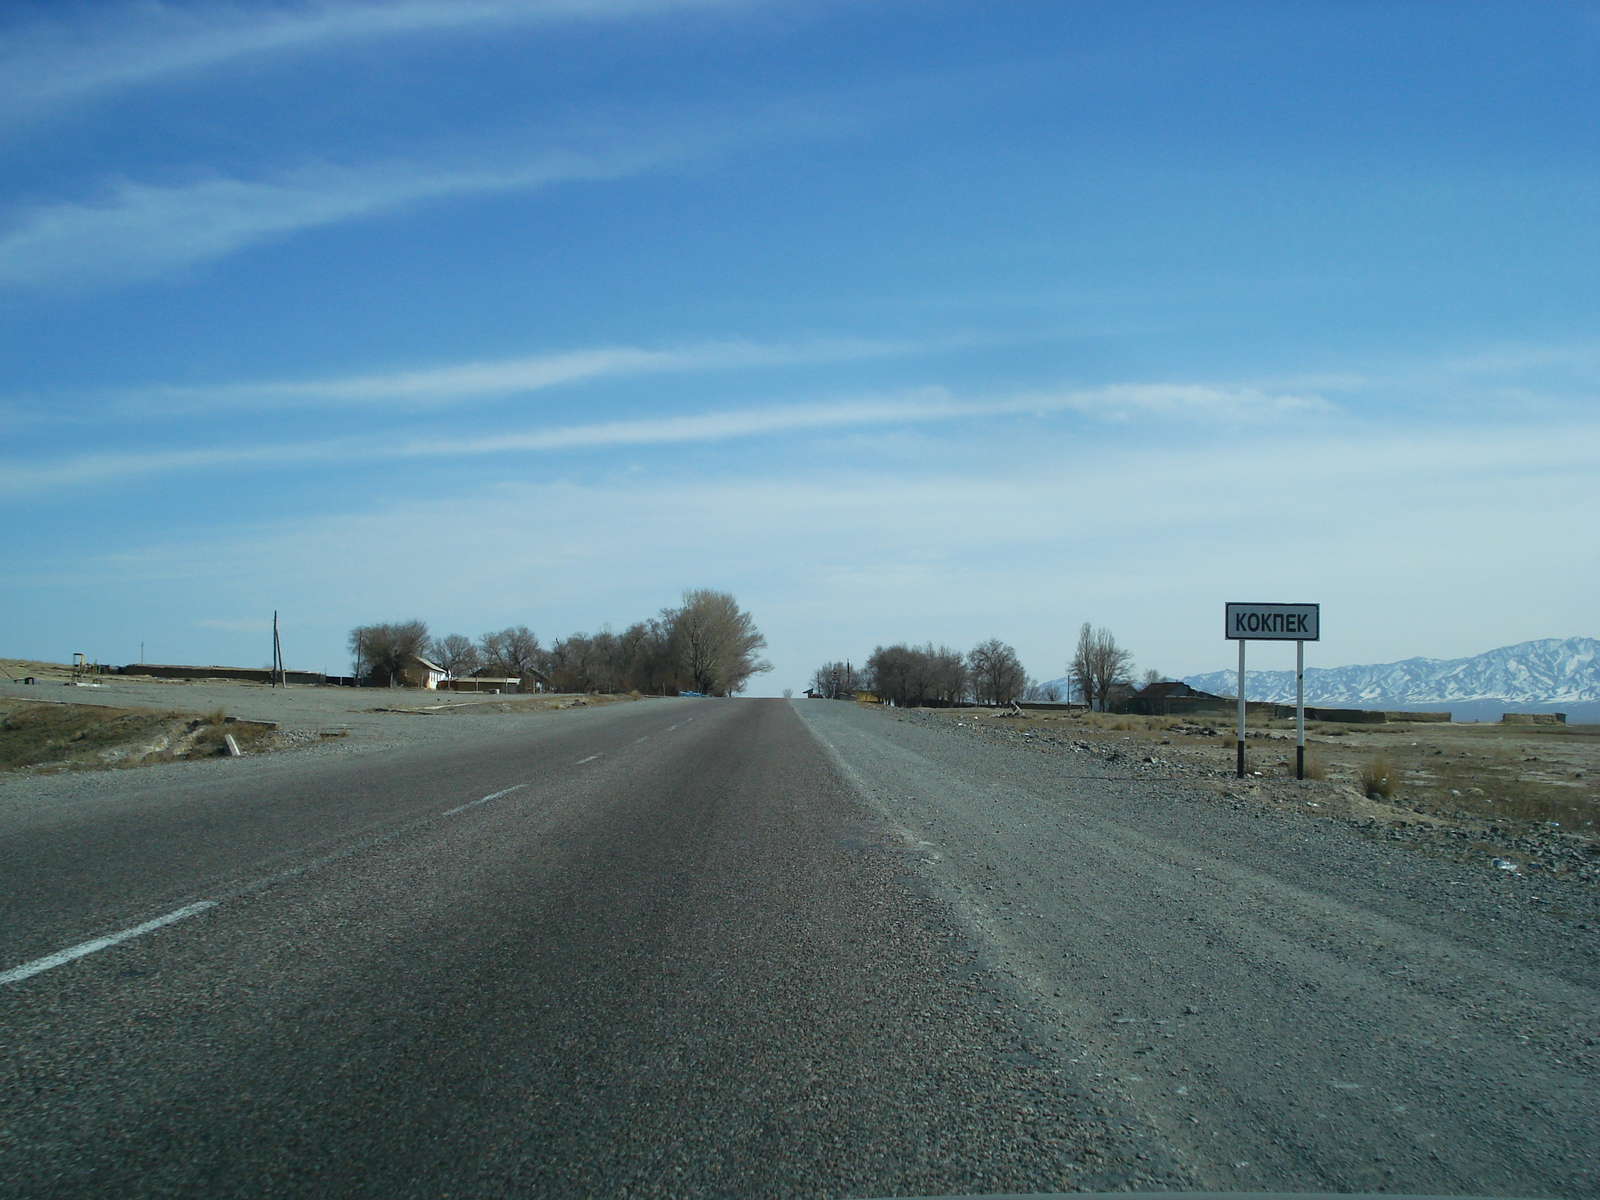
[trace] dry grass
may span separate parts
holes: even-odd
[[[14,700],[0,702],[0,770],[29,769],[98,769],[214,756],[227,753],[223,737],[231,732],[242,749],[257,747],[273,735],[270,727],[245,723],[227,724],[225,713],[218,709],[201,719],[170,711]]]
[[[1150,717],[1129,715],[1094,713],[1073,714],[1069,720],[1094,729],[1123,732],[1150,732],[1165,728],[1173,722],[1170,717]]]
[[[1386,799],[1391,799],[1399,789],[1399,773],[1392,761],[1386,754],[1378,754],[1367,761],[1360,769],[1359,776],[1363,790],[1369,797]]]
[[[1438,811],[1512,822],[1556,823],[1560,828],[1575,830],[1600,828],[1600,801],[1584,773],[1541,772],[1533,764],[1543,756],[1530,756],[1501,746],[1467,758],[1432,762],[1422,758],[1412,775],[1416,792]]]
[[[180,714],[140,709],[120,709],[97,706],[16,701],[0,703],[0,769],[13,769],[51,764],[93,763],[101,753],[133,743],[158,741],[181,718]]]

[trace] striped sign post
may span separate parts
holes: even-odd
[[[1251,640],[1295,641],[1297,648],[1296,671],[1296,718],[1297,724],[1296,777],[1303,780],[1305,735],[1303,674],[1304,670],[1303,643],[1320,639],[1320,604],[1278,604],[1229,602],[1225,606],[1225,637],[1238,641],[1237,757],[1237,776],[1242,779],[1245,774],[1245,732],[1246,702],[1245,695],[1246,643]]]

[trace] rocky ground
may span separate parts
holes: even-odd
[[[1307,737],[1307,761],[1326,778],[1295,780],[1293,722],[1247,728],[1247,777],[1237,778],[1235,741],[1228,729],[1193,720],[1057,714],[997,709],[908,709],[893,714],[902,720],[1050,754],[1088,756],[1131,773],[1195,781],[1228,802],[1293,815],[1338,820],[1372,837],[1426,849],[1487,869],[1592,888],[1600,887],[1600,727],[1570,727],[1425,724],[1354,727],[1315,723]],[[1361,774],[1379,757],[1392,763],[1393,796],[1366,791]]]

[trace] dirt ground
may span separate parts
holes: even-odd
[[[124,767],[228,754],[223,735],[232,735],[244,755],[290,750],[345,740],[357,745],[407,740],[419,717],[479,717],[555,710],[626,701],[632,696],[507,695],[293,685],[286,688],[228,680],[160,680],[146,677],[75,675],[69,665],[0,659],[0,770],[43,772]]]
[[[1007,740],[1031,742],[1047,753],[1094,753],[1150,772],[1191,778],[1228,801],[1348,821],[1378,837],[1444,848],[1453,855],[1519,873],[1537,873],[1600,886],[1600,726],[1532,726],[1438,723],[1375,725],[1307,724],[1307,760],[1309,779],[1295,779],[1295,736],[1293,720],[1247,723],[1247,778],[1236,778],[1236,745],[1231,728],[1186,719],[975,709],[923,710],[929,717]]]

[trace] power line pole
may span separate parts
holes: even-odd
[[[286,686],[286,682],[278,623],[278,613],[275,609],[273,619],[273,649],[272,682],[273,687]]]

